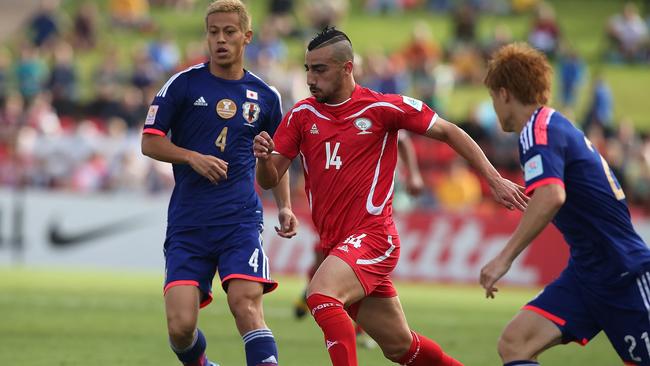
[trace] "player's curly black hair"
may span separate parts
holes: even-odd
[[[352,43],[348,36],[343,32],[337,29],[333,26],[327,26],[312,39],[308,45],[307,49],[309,51],[335,43],[343,40],[347,40],[351,45]]]

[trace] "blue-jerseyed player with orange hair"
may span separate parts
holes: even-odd
[[[241,0],[216,0],[208,6],[205,17],[206,37],[211,61],[187,69],[171,77],[158,93],[151,105],[145,123],[142,140],[143,154],[158,160],[172,163],[176,184],[169,204],[167,233],[165,244],[166,274],[164,291],[170,346],[185,366],[200,366],[217,365],[207,360],[205,337],[197,327],[198,311],[212,300],[211,285],[218,269],[229,306],[245,346],[247,366],[270,366],[278,364],[277,348],[273,335],[264,322],[261,295],[276,288],[277,284],[270,278],[269,263],[262,246],[261,234],[263,214],[260,200],[254,188],[255,160],[252,149],[254,136],[263,131],[272,135],[283,117],[278,93],[260,79],[243,68],[243,52],[252,37],[250,18]],[[297,222],[290,205],[287,175],[274,192],[279,210],[279,236],[291,237],[295,234]]]
[[[527,304],[506,327],[498,343],[498,350],[505,366],[538,366],[537,356],[551,346],[574,341],[584,345],[602,330],[607,336],[625,365],[650,365],[650,250],[633,228],[624,193],[607,163],[583,133],[561,114],[546,106],[550,92],[552,69],[544,55],[526,44],[510,44],[497,51],[490,62],[485,80],[503,131],[519,133],[519,150],[528,194],[532,197],[518,227],[501,252],[481,270],[480,281],[488,297],[494,297],[495,284],[508,270],[512,262],[542,230],[548,223],[553,222],[562,233],[570,248],[570,260],[565,270],[534,299]]]

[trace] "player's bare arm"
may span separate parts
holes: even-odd
[[[298,220],[292,211],[290,198],[289,175],[288,170],[282,177],[278,185],[272,189],[278,210],[278,214],[279,226],[275,226],[276,233],[283,238],[291,238],[297,234]]]
[[[256,175],[259,185],[266,190],[270,189],[278,185],[282,177],[286,173],[292,161],[280,154],[272,154],[275,146],[271,137],[267,132],[263,131],[255,137],[253,147],[254,154],[257,159]]]
[[[456,125],[439,117],[435,123],[426,133],[428,137],[445,142],[464,158],[484,176],[486,177],[493,195],[496,201],[511,210],[516,208],[522,211],[526,209],[527,203],[529,199],[524,193],[524,187],[516,184],[507,179],[501,177],[499,173],[489,161],[476,142],[466,133]]]
[[[494,293],[497,289],[494,285],[501,277],[507,273],[512,263],[518,256],[549,223],[564,203],[566,198],[566,193],[563,186],[555,184],[549,184],[537,188],[534,193],[517,228],[505,246],[498,255],[484,266],[481,271],[480,278],[480,283],[486,291],[486,297],[490,298],[494,298]]]
[[[228,163],[211,155],[206,155],[177,146],[166,137],[152,134],[143,134],[141,145],[142,153],[147,156],[160,161],[176,164],[189,164],[195,171],[215,184],[222,180],[227,178]]]
[[[407,191],[410,195],[415,196],[419,195],[424,189],[424,184],[418,165],[414,147],[411,139],[405,132],[407,131],[400,131],[398,139],[398,151],[399,155],[407,169],[406,188]]]

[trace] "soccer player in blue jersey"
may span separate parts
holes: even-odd
[[[260,79],[243,68],[243,53],[252,36],[250,18],[241,0],[216,0],[208,6],[205,18],[206,36],[210,57],[210,62],[191,67],[171,77],[154,98],[146,118],[142,139],[143,154],[158,160],[172,163],[176,184],[169,203],[167,232],[164,247],[166,266],[164,290],[168,329],[171,347],[183,364],[189,366],[217,365],[207,360],[205,337],[197,327],[198,311],[212,301],[211,284],[217,270],[237,327],[243,338],[248,366],[269,366],[278,364],[277,348],[273,335],[264,322],[262,303],[262,294],[276,289],[277,285],[269,276],[269,263],[262,246],[262,205],[254,187],[256,161],[252,149],[254,137],[262,131],[273,134],[282,117],[279,94]],[[289,238],[295,235],[297,222],[290,205],[287,175],[274,193],[279,211],[280,228],[276,228],[280,236]]]
[[[498,344],[498,352],[506,366],[538,366],[537,358],[540,353],[553,346],[574,341],[584,345],[603,330],[625,365],[650,365],[650,250],[633,228],[624,193],[607,163],[583,133],[564,116],[545,105],[550,94],[552,69],[544,55],[526,44],[510,44],[498,50],[489,63],[485,84],[489,91],[503,131],[519,133],[519,153],[524,172],[527,194],[532,195],[527,208],[516,230],[500,253],[481,269],[480,282],[489,297],[493,298],[496,291],[495,283],[507,272],[513,261],[551,221],[562,233],[570,249],[569,263],[562,273],[516,315],[504,330]]]

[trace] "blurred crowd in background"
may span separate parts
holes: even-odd
[[[63,11],[59,0],[45,0],[20,31],[24,36],[7,47],[0,46],[0,186],[70,190],[79,192],[138,191],[153,193],[168,190],[174,185],[170,165],[144,158],[140,152],[140,132],[149,104],[163,83],[175,72],[206,60],[204,42],[199,38],[187,44],[178,44],[172,32],[159,29],[150,12],[152,7],[170,7],[180,12],[205,7],[204,1],[191,0],[108,0],[109,14],[101,14],[95,1],[87,1],[70,15]],[[507,25],[497,25],[488,41],[478,36],[477,24],[482,13],[507,14],[517,12],[531,19],[526,41],[546,53],[555,65],[557,93],[553,106],[574,119],[609,162],[625,191],[631,204],[650,215],[650,134],[636,131],[632,120],[613,120],[613,96],[606,81],[592,69],[588,81],[585,61],[564,39],[552,4],[533,0],[366,0],[366,11],[379,13],[398,12],[418,7],[422,11],[446,12],[452,21],[451,37],[443,43],[437,39],[426,22],[414,23],[409,40],[398,49],[388,52],[379,46],[355,58],[356,79],[362,85],[381,92],[406,94],[423,100],[444,116],[453,88],[481,84],[487,60],[494,49],[516,40]],[[246,52],[246,67],[280,90],[286,112],[296,101],[308,96],[301,60],[289,60],[286,39],[306,40],[326,25],[335,25],[348,15],[349,0],[303,0],[298,8],[294,0],[268,0],[268,11],[263,19],[254,19],[255,39]],[[485,183],[446,145],[417,136],[412,136],[426,188],[418,198],[409,198],[398,186],[395,203],[398,208],[411,208],[462,210],[485,206],[489,192]],[[607,45],[600,56],[605,62],[650,65],[650,17],[645,19],[636,4],[622,4],[619,14],[613,14],[600,31]],[[503,175],[522,183],[516,136],[501,131],[490,101],[472,106],[470,115],[456,122],[476,140]],[[109,27],[149,33],[150,42],[133,50],[129,64],[121,63],[114,48],[98,45],[98,33],[108,31]],[[102,54],[92,66],[92,91],[83,94],[75,55],[99,50]],[[577,115],[575,109],[578,87],[586,82],[590,87],[590,106],[584,115]],[[300,169],[297,164],[292,178],[296,201],[304,198]],[[108,22],[100,22],[100,17],[109,17]]]

